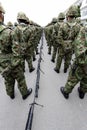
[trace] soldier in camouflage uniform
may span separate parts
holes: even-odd
[[[32,36],[32,30],[28,24],[27,23],[27,19],[26,15],[22,12],[19,12],[17,16],[17,19],[19,23],[17,26],[17,28],[16,26],[14,30],[16,35],[18,35],[18,31],[22,33],[21,36],[22,34],[20,43],[21,47],[21,51],[22,61],[23,69],[25,72],[25,58],[28,64],[29,70],[29,72],[31,72],[35,70],[35,68],[33,66],[32,61],[32,57],[31,52],[32,54],[31,49],[32,45],[29,40],[30,40],[30,39]]]
[[[81,27],[79,34],[74,44],[74,46],[75,50],[74,48],[76,58],[75,59],[75,60],[69,73],[68,79],[65,85],[65,87],[62,87],[60,88],[63,95],[67,100],[69,98],[69,94],[71,93],[73,89],[77,84],[78,83],[80,82],[80,87],[78,87],[78,90],[79,96],[82,100],[84,98],[85,94],[87,91],[87,41],[86,37],[85,32],[86,31],[84,27]]]
[[[60,71],[61,64],[63,59],[64,59],[64,73],[66,73],[68,68],[69,68],[69,66],[71,61],[73,49],[72,43],[76,37],[78,33],[79,29],[79,25],[78,27],[77,24],[75,21],[75,17],[77,13],[77,7],[76,9],[73,5],[73,7],[70,7],[67,13],[67,21],[63,23],[60,27],[58,34],[58,40],[60,48],[59,51],[57,62],[55,70],[58,74]]]
[[[50,24],[48,24],[45,28],[45,34],[48,46],[48,54],[51,54],[52,47],[53,45],[53,35],[52,37],[53,32],[53,28],[54,24],[58,21],[57,20],[56,18],[53,18]]]
[[[79,30],[78,30],[76,34],[77,34],[73,40],[73,44],[75,55],[75,60],[72,66],[71,67],[71,71],[70,69],[69,75],[67,81],[65,85],[65,87],[62,87],[60,88],[61,92],[66,99],[70,98],[69,97],[70,92],[71,93],[73,89],[77,84],[78,83],[80,82],[80,87],[78,87],[78,90],[79,96],[82,100],[84,98],[85,94],[87,91],[87,47],[86,42],[87,44],[86,35],[86,30],[85,28],[78,25],[77,24],[76,28],[78,27]],[[80,29],[80,33],[79,31]]]
[[[56,24],[54,24],[53,35],[53,52],[51,61],[54,62],[55,62],[56,55],[57,53],[58,48],[59,50],[58,45],[58,37],[57,39],[58,35],[58,31],[60,27],[60,26],[63,22],[65,18],[65,17],[64,13],[60,13],[58,16],[58,20]],[[57,54],[57,56],[58,56],[58,55]],[[56,64],[57,64],[57,63],[56,62]]]
[[[9,95],[11,99],[14,99],[15,97],[14,88],[15,84],[15,80],[17,80],[18,84],[18,88],[21,94],[23,99],[25,99],[32,93],[32,89],[31,88],[28,90],[25,79],[23,71],[21,67],[21,59],[19,53],[19,47],[17,42],[14,42],[12,35],[12,30],[9,28],[5,26],[4,27],[3,21],[4,23],[3,19],[4,21],[4,14],[3,16],[4,11],[1,5],[0,6],[0,72],[4,79],[5,86],[6,88],[7,95]]]

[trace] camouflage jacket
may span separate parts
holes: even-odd
[[[23,23],[24,24],[20,24],[16,27],[15,28],[12,33],[13,45],[13,52],[14,56],[20,56],[21,58],[21,55],[24,55],[26,51],[26,50],[30,45],[28,42],[31,36],[31,30],[28,25],[27,25]]]
[[[12,53],[12,47],[11,32],[12,30],[2,24],[0,26],[0,73],[3,74],[6,72],[7,74],[7,70],[8,72],[11,67],[11,63]]]
[[[64,50],[65,51],[67,51],[68,46],[71,50],[73,48],[73,44],[75,40],[76,39],[80,29],[80,25],[79,24],[75,22],[73,23],[66,22],[64,23],[60,26],[60,28],[58,34],[58,39],[59,43]]]
[[[85,27],[81,27],[80,31],[74,45],[75,49],[74,48],[75,52],[76,60],[78,64],[82,65],[87,64],[87,43],[86,45],[87,41],[87,40],[86,36],[87,38],[86,34],[86,28]]]

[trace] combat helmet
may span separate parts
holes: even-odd
[[[29,22],[30,22],[28,17],[26,17],[26,23],[29,24]]]
[[[58,19],[58,20],[61,19],[65,19],[65,14],[61,12],[60,14],[59,12]]]
[[[57,18],[53,18],[52,21],[52,23],[56,23],[57,22]]]
[[[5,11],[0,2],[0,12],[4,13],[5,15]]]
[[[17,16],[17,20],[26,20],[26,16],[25,13],[21,12],[18,12]]]
[[[7,24],[8,27],[12,27],[13,26],[12,22],[9,21]]]
[[[71,16],[76,17],[78,14],[78,7],[74,5],[70,6],[70,7],[67,12],[67,16]]]

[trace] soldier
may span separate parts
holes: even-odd
[[[80,82],[80,87],[78,87],[78,90],[79,96],[82,100],[84,98],[85,94],[87,91],[87,48],[86,41],[87,43],[86,39],[85,30],[86,32],[85,28],[80,26],[79,30],[81,31],[79,32],[78,30],[76,34],[77,34],[73,40],[73,43],[75,55],[75,60],[73,64],[69,73],[69,75],[67,81],[65,85],[65,87],[61,87],[60,90],[64,97],[67,99],[69,98],[69,94],[71,93],[73,89],[76,85],[76,84]],[[76,28],[76,30],[77,30],[77,27],[78,26],[79,27],[77,24],[77,26],[74,28]]]
[[[5,27],[3,23],[4,21],[4,10],[2,6],[0,4],[0,71],[2,76],[3,76],[6,89],[7,95],[10,96],[11,99],[14,99],[15,97],[14,88],[15,84],[15,80],[17,80],[18,84],[18,88],[21,94],[23,99],[25,99],[32,93],[32,89],[31,88],[28,90],[25,79],[23,71],[21,67],[20,68],[21,64],[21,61],[18,49],[19,49],[17,41],[13,44],[12,35],[12,31],[11,29],[6,27],[6,25]]]
[[[60,27],[60,26],[63,22],[65,18],[65,14],[61,12],[58,16],[58,20],[56,24],[54,24],[53,35],[53,52],[51,61],[54,62],[55,62],[56,54],[57,52],[57,48],[59,51],[58,42],[58,37],[57,39],[58,35],[58,31]],[[57,65],[58,60],[56,63]],[[57,56],[58,58],[58,55]]]
[[[46,34],[46,38],[48,45],[48,54],[51,55],[52,45],[53,47],[53,35],[52,37],[53,32],[53,28],[54,24],[58,21],[57,20],[56,18],[53,18],[50,24],[47,25],[45,29],[46,31],[45,36]]]
[[[69,98],[69,94],[71,93],[73,89],[76,85],[76,84],[80,82],[80,87],[78,87],[78,90],[79,96],[82,100],[84,98],[85,94],[87,91],[87,48],[86,41],[87,43],[85,35],[85,29],[83,28],[81,28],[78,36],[76,40],[74,45],[75,47],[75,55],[76,57],[71,69],[69,73],[68,79],[65,85],[65,87],[61,87],[60,89],[64,97],[67,99]]]
[[[72,43],[76,37],[78,33],[80,27],[76,25],[78,24],[75,22],[75,17],[77,14],[77,8],[73,6],[71,7],[70,7],[67,13],[67,21],[63,23],[60,27],[58,34],[58,40],[60,48],[59,51],[57,62],[55,70],[58,74],[60,71],[61,64],[63,59],[64,59],[64,73],[66,73],[68,68],[69,68],[69,66],[71,61],[73,49]]]
[[[19,39],[20,44],[21,48],[21,52],[22,60],[23,69],[25,72],[25,58],[28,64],[29,70],[29,72],[31,72],[35,70],[35,68],[33,66],[32,62],[32,58],[30,49],[32,45],[31,45],[29,41],[30,37],[32,37],[32,31],[30,27],[31,26],[28,26],[27,22],[27,18],[25,14],[23,12],[19,12],[17,16],[17,20],[19,24],[18,23],[17,28],[16,26],[14,30],[15,34],[19,31],[19,32],[22,36],[21,35],[21,39]]]

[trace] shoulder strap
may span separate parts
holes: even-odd
[[[9,28],[7,27],[6,27],[2,25],[1,27],[0,25],[0,33],[1,33],[5,30]]]

